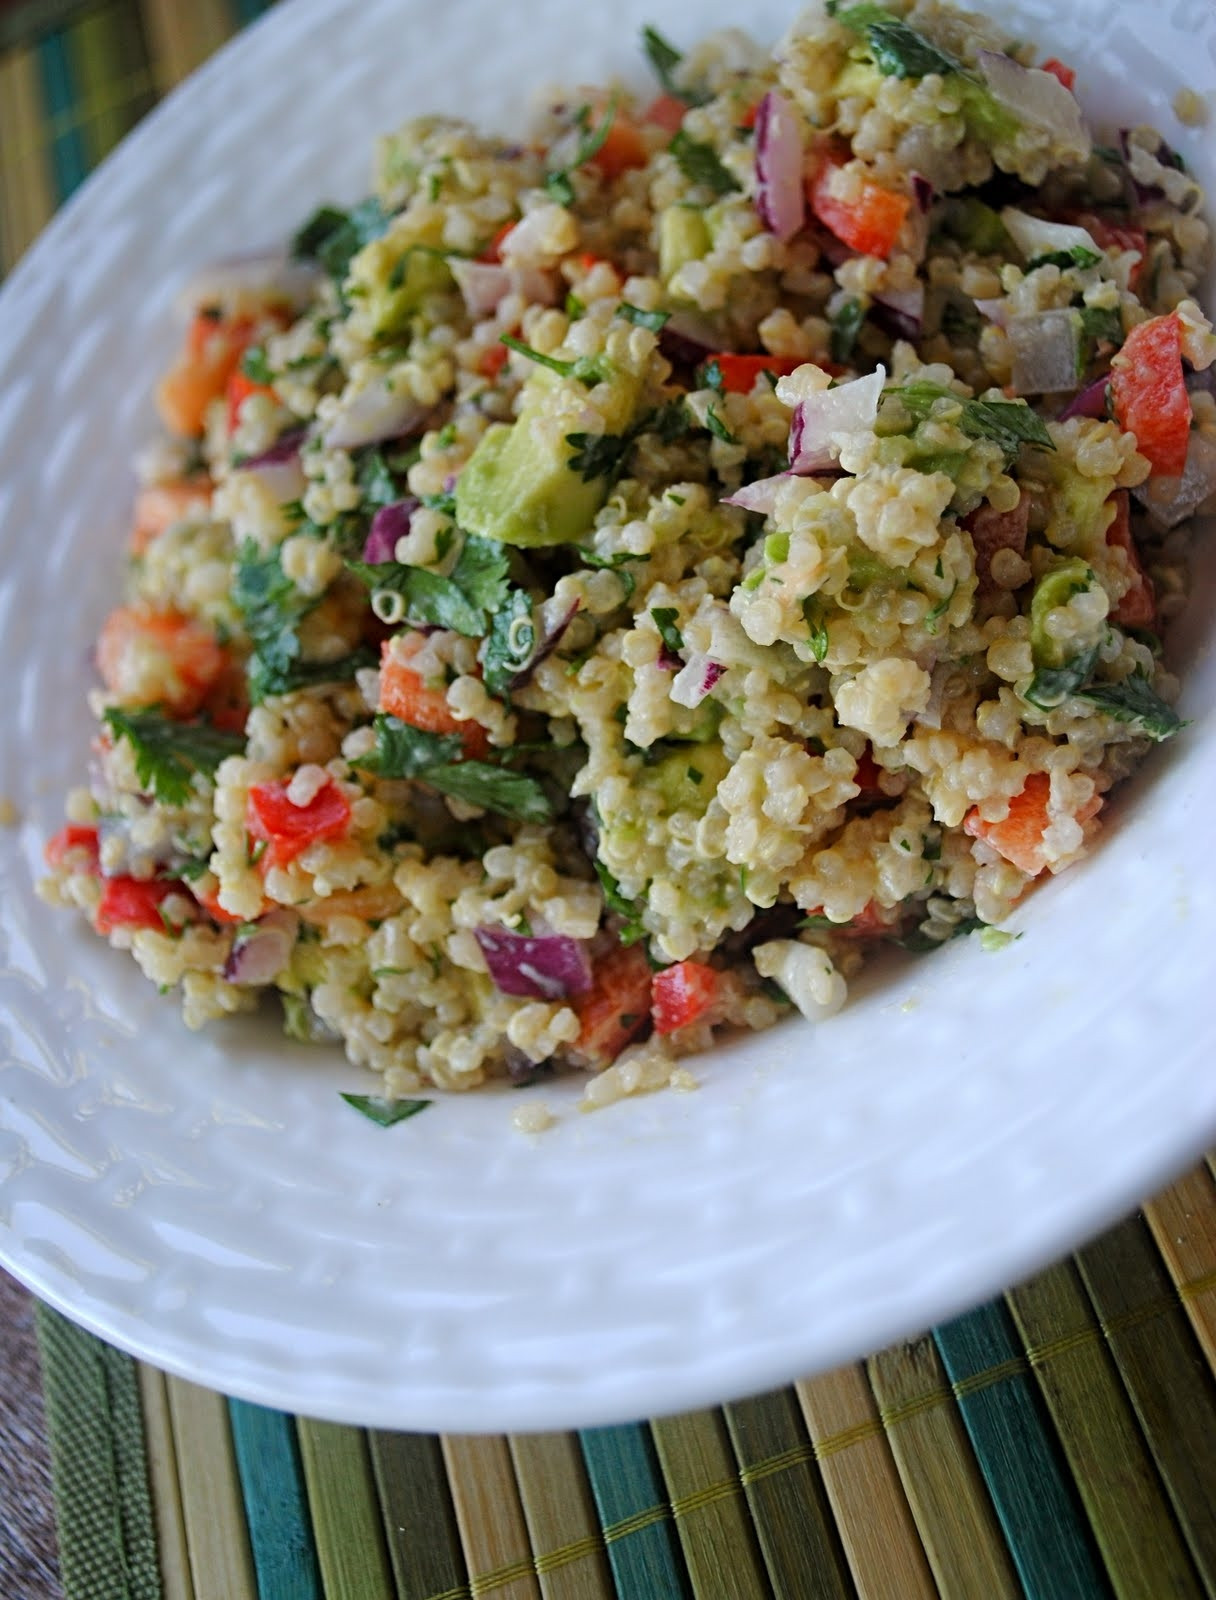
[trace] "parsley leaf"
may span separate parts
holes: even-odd
[[[1082,697],[1096,704],[1100,709],[1118,720],[1134,724],[1142,732],[1156,741],[1162,741],[1177,733],[1185,724],[1175,711],[1157,695],[1146,676],[1140,673],[1135,673],[1118,683],[1095,683],[1081,691]]]
[[[1087,268],[1098,264],[1102,259],[1101,254],[1081,245],[1076,245],[1069,248],[1045,252],[1030,259],[1027,266],[1027,272],[1045,265],[1053,265],[1063,270],[1071,268]]]
[[[664,311],[648,311],[623,301],[618,308],[617,315],[634,324],[656,332],[661,331],[672,314]]]
[[[564,377],[574,377],[590,388],[605,379],[611,369],[603,357],[581,357],[574,361],[566,361],[538,351],[510,334],[502,334],[499,342],[537,364],[542,365]]]
[[[256,704],[270,694],[282,693],[292,686],[300,657],[299,624],[317,602],[303,595],[283,572],[278,549],[264,556],[253,540],[244,541],[233,578],[233,599],[254,649],[248,664],[248,680],[251,700]]]
[[[386,1128],[412,1117],[434,1103],[429,1099],[389,1099],[377,1096],[340,1092],[340,1098],[353,1108],[378,1126]]]
[[[293,238],[291,252],[297,258],[317,261],[328,275],[340,282],[347,277],[352,258],[371,241],[382,236],[387,230],[392,216],[383,209],[377,197],[370,197],[346,212],[330,206],[322,206]]]
[[[581,132],[581,138],[570,163],[564,168],[548,172],[544,182],[545,191],[555,202],[568,208],[575,203],[575,196],[569,174],[586,164],[600,151],[608,137],[617,111],[617,97],[613,95],[600,123],[594,130],[590,124],[590,109],[586,105],[580,108],[576,120]]]
[[[822,603],[817,595],[811,595],[804,598],[802,604],[803,614],[808,626],[812,653],[816,662],[823,663],[829,646],[829,637],[827,627],[822,614]]]
[[[846,365],[851,359],[858,335],[865,318],[865,311],[860,301],[854,297],[849,297],[839,308],[831,320],[830,348],[831,360],[840,365]]]
[[[467,534],[450,578],[473,604],[488,612],[496,611],[506,599],[509,559],[506,548],[500,541],[472,534]]]
[[[629,946],[647,935],[641,919],[641,911],[637,903],[628,899],[621,893],[617,879],[605,865],[597,859],[594,864],[603,891],[606,908],[623,919],[623,924],[617,932],[621,945]]]
[[[1081,337],[1099,343],[1109,343],[1117,347],[1122,345],[1125,337],[1121,312],[1116,308],[1106,308],[1091,306],[1082,306],[1079,311]]]
[[[536,629],[531,598],[524,589],[512,589],[508,594],[506,602],[494,613],[483,651],[483,672],[485,685],[491,694],[499,696],[507,695],[521,672],[525,670],[532,658],[536,644]]]
[[[691,183],[703,185],[719,196],[739,190],[740,186],[711,145],[692,139],[682,128],[672,139],[668,148],[684,175]]]
[[[710,433],[719,440],[729,444],[737,444],[739,441],[726,425],[717,411],[716,406],[712,404],[707,408],[706,419],[706,425]]]
[[[269,365],[264,347],[260,345],[251,345],[243,353],[240,364],[241,371],[250,381],[260,385],[269,386],[274,382],[274,374]]]
[[[667,649],[675,654],[682,654],[685,647],[681,632],[676,625],[676,620],[679,614],[675,607],[651,607],[650,613],[662,640]]]
[[[1053,709],[1069,696],[1078,692],[1090,677],[1097,659],[1098,649],[1097,645],[1079,654],[1058,668],[1040,667],[1035,673],[1023,696],[1031,704],[1043,710]]]
[[[1027,404],[1011,401],[985,401],[963,398],[950,389],[928,382],[919,381],[912,384],[887,389],[886,394],[898,396],[911,415],[919,422],[929,418],[938,399],[947,399],[960,408],[956,420],[959,427],[971,437],[992,440],[1001,446],[1010,465],[1015,460],[1022,445],[1027,442],[1052,451],[1055,447],[1043,419]]]
[[[378,447],[372,447],[359,459],[356,471],[356,481],[361,489],[365,503],[372,506],[384,506],[397,503],[402,497],[392,471],[382,450]]]
[[[866,36],[874,63],[884,76],[923,78],[932,73],[945,75],[961,72],[960,61],[938,47],[902,20],[889,16],[869,21]],[[851,12],[841,15],[841,20],[853,27]],[[866,11],[870,8],[858,6],[854,12]]]
[[[642,30],[643,48],[654,72],[666,92],[690,106],[704,104],[709,98],[708,94],[679,86],[674,79],[674,70],[683,59],[682,53],[673,47],[653,26],[647,25]]]
[[[578,545],[576,548],[579,559],[583,565],[592,569],[613,571],[621,582],[624,592],[623,598],[627,603],[632,597],[636,588],[636,578],[633,572],[628,569],[628,563],[635,560],[648,560],[645,556],[635,556],[628,552],[621,552],[609,557],[603,557]]]
[[[625,455],[633,442],[633,434],[598,434],[579,432],[566,435],[564,440],[575,451],[568,463],[571,470],[578,472],[587,483],[603,477],[613,478],[622,470]]]
[[[452,630],[466,637],[478,637],[483,633],[484,616],[481,608],[473,604],[453,580],[422,568],[395,562],[372,564],[352,560],[348,562],[348,568],[364,581],[372,591],[387,590],[403,595],[405,603],[405,616],[411,622],[429,624]]]
[[[180,723],[167,718],[154,706],[135,709],[109,708],[102,717],[116,739],[125,738],[134,753],[138,781],[144,789],[153,793],[158,801],[171,806],[185,805],[193,794],[193,779],[197,776],[210,780],[222,760],[245,749],[243,735],[224,732],[204,723]]]
[[[376,750],[354,763],[384,778],[417,778],[456,798],[520,820],[540,822],[552,821],[553,809],[540,784],[533,778],[481,761],[459,761],[462,745],[459,735],[439,735],[416,729],[392,716],[378,713],[373,722],[377,738]]]

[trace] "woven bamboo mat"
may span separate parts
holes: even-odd
[[[284,1416],[208,1392],[135,1363],[44,1309],[39,1316],[47,1420],[54,1464],[62,1581],[67,1600],[716,1600],[922,1600],[1216,1597],[1216,1171],[1209,1162],[1089,1248],[1005,1296],[913,1342],[766,1396],[687,1416],[577,1434],[468,1438],[365,1431]],[[9,268],[63,200],[147,109],[232,32],[266,8],[261,0],[0,0],[0,268]]]

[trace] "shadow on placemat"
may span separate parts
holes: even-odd
[[[10,1278],[0,1271],[0,1525],[0,1595],[12,1600],[60,1600],[51,1476],[34,1327],[34,1301]]]

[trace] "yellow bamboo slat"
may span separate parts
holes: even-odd
[[[45,116],[36,57],[31,49],[13,49],[0,57],[0,247],[3,267],[10,269],[52,216],[56,204]]]
[[[1210,1365],[1216,1368],[1216,1181],[1209,1166],[1198,1166],[1144,1208],[1155,1241],[1180,1295],[1197,1338]]]
[[[866,1373],[860,1365],[850,1365],[797,1384],[796,1391],[819,1462],[820,1470],[860,1600],[932,1600],[937,1592]]]
[[[514,1436],[508,1441],[544,1600],[614,1600],[615,1593],[581,1450],[576,1436],[565,1432]]]
[[[444,1459],[469,1575],[469,1590],[475,1600],[543,1600],[532,1557],[532,1546],[507,1439],[501,1437],[446,1435],[442,1440]]]
[[[165,1600],[196,1600],[192,1578],[166,1378],[159,1369],[140,1363],[138,1370],[149,1478],[156,1526],[159,1560]]]
[[[198,1600],[259,1600],[226,1401],[222,1396],[172,1376],[167,1380],[169,1404],[193,1586]]]

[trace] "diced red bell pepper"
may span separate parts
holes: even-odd
[[[749,394],[757,380],[766,370],[776,377],[788,375],[805,363],[803,358],[779,357],[763,353],[755,354],[741,354],[730,352],[717,352],[707,359],[718,364],[722,379],[722,386],[727,392]]]
[[[572,1002],[581,1024],[575,1048],[590,1060],[606,1064],[615,1059],[650,1016],[652,981],[650,965],[641,947],[634,945],[613,950],[594,968],[592,989]]]
[[[1126,555],[1135,577],[1133,585],[1124,595],[1111,613],[1111,620],[1119,626],[1153,628],[1156,622],[1155,592],[1151,581],[1144,569],[1132,534],[1130,520],[1130,495],[1123,489],[1111,497],[1116,509],[1115,519],[1105,533],[1107,545],[1120,547]]]
[[[60,871],[64,866],[69,853],[80,855],[81,863],[89,872],[96,873],[99,867],[99,834],[96,826],[69,824],[59,830],[44,846],[44,857],[49,867]]]
[[[351,808],[348,800],[333,778],[328,778],[307,805],[297,806],[287,795],[288,784],[281,780],[250,786],[246,811],[246,828],[251,838],[268,844],[264,859],[268,865],[279,867],[288,865],[313,843],[340,837],[349,829]]]
[[[191,885],[193,896],[199,904],[216,923],[227,925],[237,924],[249,919],[241,915],[230,912],[219,903],[218,890],[203,891],[196,885]]]
[[[705,1015],[716,1003],[720,997],[722,982],[720,974],[708,965],[692,960],[685,960],[654,974],[652,988],[652,1013],[656,1034],[669,1034],[689,1025]]]
[[[856,179],[853,174],[844,175],[845,160],[840,156],[831,154],[822,161],[808,187],[808,196],[814,215],[841,241],[859,253],[886,259],[894,247],[911,205],[910,197],[898,194],[867,178]]]
[[[121,876],[105,879],[103,893],[96,915],[95,925],[98,932],[106,936],[117,928],[162,930],[166,927],[159,909],[167,896],[182,892],[182,884],[174,880],[142,879]]]
[[[873,757],[871,748],[868,744],[858,759],[854,780],[863,794],[881,794],[880,777],[881,771]]]
[[[1111,381],[1115,414],[1121,428],[1135,435],[1139,452],[1148,459],[1155,473],[1179,477],[1185,469],[1192,418],[1191,400],[1186,387],[1182,363],[1181,328],[1177,315],[1172,313],[1138,325],[1129,334],[1121,351],[1112,360]]]
[[[629,115],[617,106],[605,139],[588,163],[609,180],[615,179],[627,170],[645,166],[649,156],[645,141],[637,125]]]
[[[431,733],[459,735],[463,744],[463,757],[471,759],[484,759],[489,749],[488,733],[482,725],[471,720],[461,720],[455,716],[442,689],[432,686],[408,664],[425,645],[425,636],[420,633],[404,633],[386,640],[382,647],[379,709],[411,726]]]
[[[516,221],[513,219],[500,226],[479,258],[480,261],[495,264],[501,263],[501,252],[503,244],[516,225]]]
[[[643,114],[642,121],[660,127],[673,136],[681,129],[688,106],[684,101],[673,95],[663,93],[653,101]]]
[[[486,348],[479,358],[477,364],[477,371],[490,382],[496,380],[509,358],[510,352],[508,347],[499,342]]]
[[[1021,791],[1011,798],[1007,817],[999,822],[990,822],[983,819],[976,807],[968,812],[963,821],[964,831],[973,837],[984,841],[1028,876],[1037,876],[1047,867],[1042,842],[1049,824],[1050,776],[1043,772],[1035,772],[1028,777]],[[1101,796],[1095,795],[1077,814],[1076,820],[1083,824],[1096,816],[1103,803]]]
[[[272,386],[255,382],[239,366],[228,380],[226,394],[228,411],[227,420],[229,435],[235,431],[240,421],[240,410],[246,399],[254,395],[262,395],[276,402],[277,397]]]
[[[1070,91],[1074,89],[1076,78],[1076,71],[1056,58],[1052,57],[1041,63],[1041,69],[1055,77],[1064,87]]]
[[[842,936],[860,939],[882,937],[896,932],[901,919],[898,911],[886,911],[871,900],[847,922],[834,924],[832,931]],[[808,917],[824,917],[823,908],[819,907],[807,912]]]

